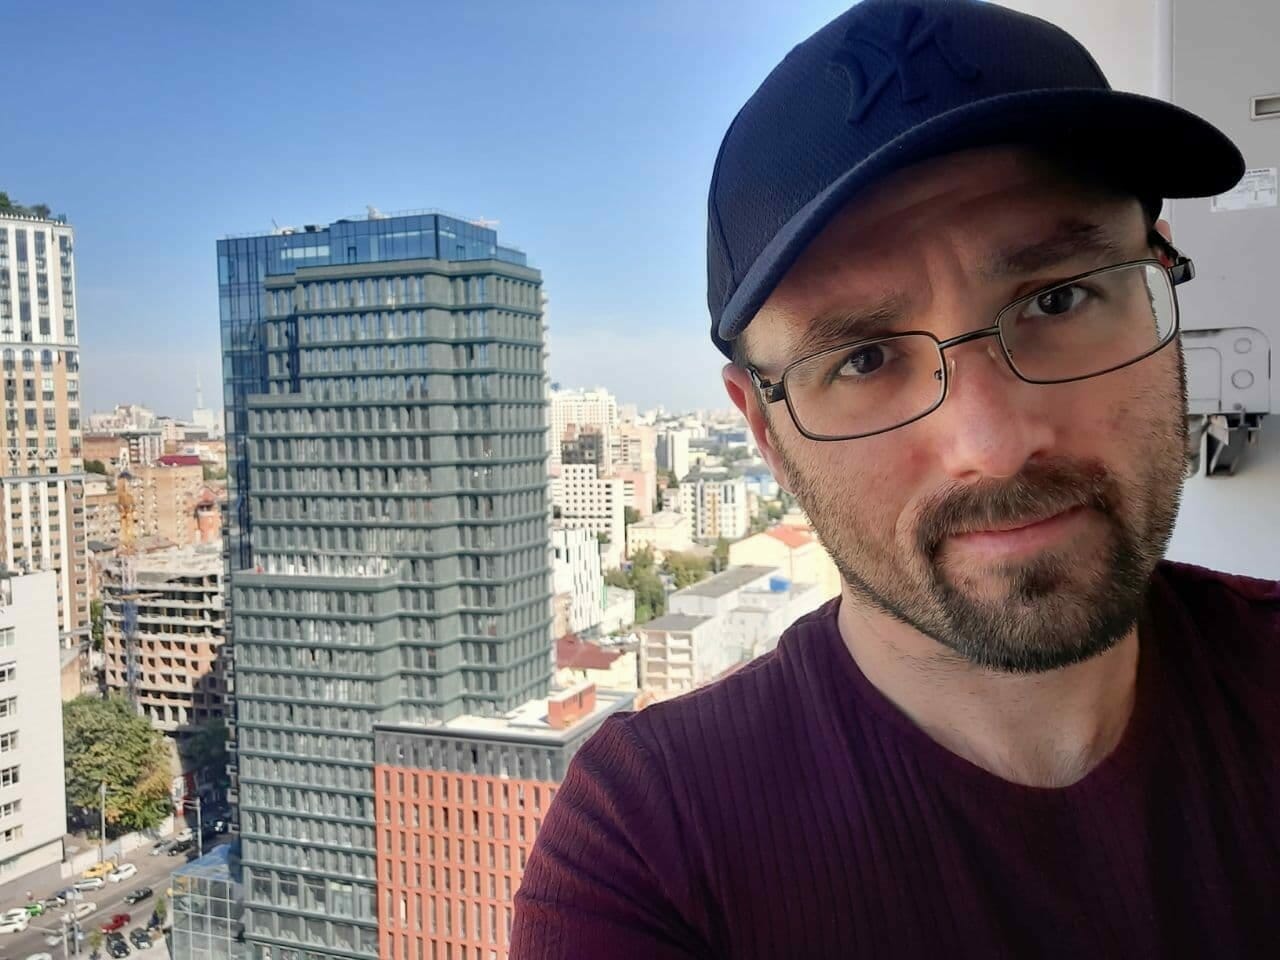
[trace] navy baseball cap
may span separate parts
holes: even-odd
[[[708,227],[708,301],[713,342],[728,357],[732,345],[809,242],[851,198],[881,177],[914,163],[963,149],[1007,144],[1036,146],[1068,162],[1078,162],[1112,185],[1135,194],[1153,214],[1166,198],[1216,195],[1229,189],[1244,175],[1244,160],[1235,145],[1213,125],[1185,110],[1153,98],[1113,91],[1090,53],[1069,34],[1046,21],[979,0],[864,0],[792,49],[736,115],[721,144],[710,187]]]

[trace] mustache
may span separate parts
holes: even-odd
[[[1114,478],[1101,462],[1057,459],[1031,463],[1014,478],[946,487],[927,498],[921,508],[916,537],[918,547],[923,555],[932,560],[946,538],[979,530],[1017,526],[1041,520],[1078,506],[1088,507],[1106,515],[1115,515],[1117,502],[1117,488]]]

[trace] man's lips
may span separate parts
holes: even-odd
[[[1072,532],[1085,519],[1087,512],[1086,507],[1077,505],[1039,519],[1027,521],[1015,521],[1005,526],[953,534],[947,538],[948,545],[965,551],[996,556],[1003,556],[1042,549]]]

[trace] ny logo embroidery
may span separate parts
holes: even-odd
[[[919,7],[907,6],[894,11],[896,18],[889,33],[872,24],[858,25],[849,28],[840,47],[833,53],[830,63],[847,75],[851,90],[851,99],[846,119],[851,125],[860,122],[895,76],[899,81],[903,103],[917,101],[929,93],[912,62],[929,47],[959,80],[974,81],[981,72],[957,51],[951,41],[946,18],[940,15],[928,21]],[[873,51],[879,56],[868,58],[868,51]]]

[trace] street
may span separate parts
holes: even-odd
[[[99,928],[115,914],[128,913],[132,919],[121,931],[126,937],[133,928],[147,925],[157,898],[171,886],[171,873],[188,862],[187,855],[169,856],[165,855],[151,856],[148,846],[139,849],[124,860],[137,866],[138,874],[120,883],[107,882],[103,888],[82,892],[81,901],[95,904],[95,910],[79,922],[84,933]],[[63,945],[50,946],[43,941],[48,934],[61,932],[61,919],[68,908],[53,908],[40,916],[32,918],[28,929],[22,933],[0,934],[0,960],[22,960],[35,954],[48,953],[56,960],[63,960]],[[153,888],[153,895],[134,905],[125,904],[124,897],[131,891],[143,886]],[[206,852],[215,845],[230,839],[223,835],[209,838],[204,847]],[[36,901],[53,895],[57,889],[34,889]],[[25,906],[24,902],[0,903],[0,911]],[[158,941],[145,955],[151,956],[158,946],[163,951],[163,941]],[[167,902],[166,926],[172,917],[172,904]],[[63,882],[63,886],[70,887],[78,877],[72,877]],[[89,952],[87,942],[81,949],[81,957],[87,957]],[[67,945],[70,951],[75,949],[68,936]],[[103,958],[109,960],[104,947]],[[131,953],[137,952],[130,942]]]

